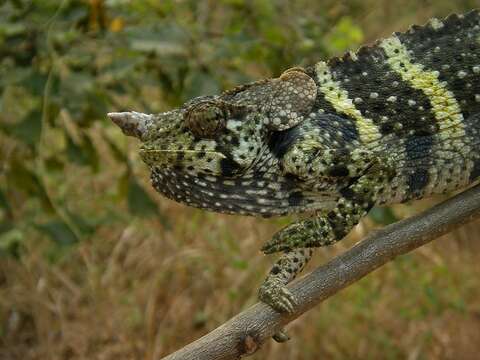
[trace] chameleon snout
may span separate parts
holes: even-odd
[[[142,139],[147,133],[148,126],[153,120],[153,115],[145,114],[137,112],[111,112],[106,115],[120,128],[125,135],[136,137],[142,140]]]

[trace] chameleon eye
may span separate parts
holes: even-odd
[[[187,110],[185,117],[186,125],[196,137],[203,138],[210,138],[212,137],[225,127],[226,114],[224,110],[215,103],[207,101],[196,104]]]

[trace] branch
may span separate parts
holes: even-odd
[[[288,315],[277,313],[268,306],[261,303],[257,303],[206,335],[163,359],[164,360],[183,360],[196,359],[223,360],[236,359],[253,353],[278,330],[324,300],[400,255],[407,253],[460,226],[480,216],[480,184],[416,216],[393,224],[373,233],[350,249],[296,282],[290,288],[298,302],[294,312]]]

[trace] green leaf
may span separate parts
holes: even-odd
[[[94,172],[98,172],[99,166],[99,159],[98,154],[94,145],[90,137],[86,135],[83,138],[83,150],[87,159],[88,159],[88,164],[92,169]]]
[[[130,27],[126,32],[126,37],[130,40],[129,48],[142,53],[153,54],[163,57],[185,57],[189,55],[188,43],[190,34],[187,30],[179,26],[174,22],[165,22],[161,23],[158,23],[154,26]]]
[[[45,87],[47,80],[48,76],[44,74],[40,73],[29,68],[30,72],[25,74],[29,74],[19,83],[24,87],[34,96],[44,96]]]
[[[106,142],[110,149],[112,154],[117,161],[123,164],[127,164],[128,160],[127,156],[126,155],[108,136],[104,136],[103,138],[105,142]]]
[[[246,270],[248,267],[248,261],[247,261],[244,259],[233,259],[231,262],[232,267],[239,270]]]
[[[82,135],[80,144],[78,144],[69,136],[67,136],[67,147],[66,151],[69,160],[79,165],[86,166],[90,166],[94,172],[98,171],[99,165],[99,160],[97,152],[90,138],[86,135]]]
[[[0,188],[0,208],[3,208],[6,212],[10,214],[12,209],[11,208],[5,195],[3,191]]]
[[[343,17],[334,27],[331,32],[327,37],[325,42],[328,46],[330,54],[338,54],[346,50],[354,48],[358,46],[362,42],[364,37],[362,29],[354,23],[350,17]]]
[[[150,197],[145,191],[138,183],[133,176],[130,176],[129,181],[127,198],[129,211],[134,215],[142,217],[150,216],[158,214],[158,209],[157,205]]]
[[[186,99],[188,99],[203,95],[211,95],[219,93],[221,89],[220,85],[214,77],[207,73],[203,71],[194,72],[187,77],[185,81],[185,86],[186,90],[183,96]]]
[[[77,213],[74,213],[68,210],[65,210],[69,218],[75,225],[82,235],[89,236],[93,235],[96,229],[96,225],[92,219],[88,217],[88,219]]]
[[[78,242],[79,240],[75,234],[65,222],[59,219],[36,225],[36,228],[51,238],[57,245],[64,246],[69,246],[74,244]]]
[[[28,114],[21,122],[10,127],[9,132],[20,140],[29,145],[35,146],[34,145],[38,144],[40,137],[42,125],[42,115],[39,109],[35,109]]]
[[[88,94],[86,99],[88,103],[87,109],[85,111],[84,116],[85,120],[78,125],[85,126],[89,126],[93,120],[98,119],[104,119],[105,115],[108,111],[109,98],[107,93],[97,89],[97,90],[93,91]]]
[[[17,259],[20,255],[20,251],[21,245],[24,239],[24,234],[20,230],[15,228],[12,228],[7,231],[1,233],[0,238],[0,256],[3,255],[11,256]]]
[[[44,209],[50,212],[54,209],[53,208],[45,188],[40,178],[37,174],[26,167],[24,162],[18,159],[13,159],[10,164],[10,170],[7,177],[9,185],[12,189],[18,189],[33,197],[38,198],[41,202]]]

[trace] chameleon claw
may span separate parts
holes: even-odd
[[[276,342],[281,343],[285,342],[289,340],[290,340],[290,336],[288,335],[284,329],[280,329],[282,330],[277,331],[272,337]]]
[[[296,301],[294,296],[287,287],[280,282],[273,279],[266,281],[259,289],[259,299],[263,302],[270,306],[277,311],[281,313],[292,313],[296,304]]]

